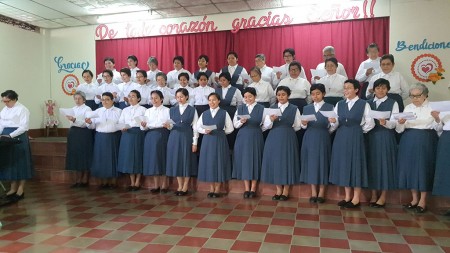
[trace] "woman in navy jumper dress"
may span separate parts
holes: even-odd
[[[325,86],[319,83],[311,85],[310,92],[313,103],[306,106],[303,108],[304,115],[315,115],[316,119],[315,121],[302,120],[301,123],[302,123],[301,127],[306,130],[303,139],[301,151],[301,168],[300,181],[303,183],[311,184],[311,192],[310,203],[325,203],[325,189],[329,179],[329,170],[331,154],[331,140],[330,133],[335,130],[335,125],[331,126],[327,118],[320,113],[320,111],[333,111],[334,105],[324,102],[325,90]],[[319,184],[319,192],[317,187]]]
[[[198,178],[199,181],[210,182],[210,191],[207,196],[211,198],[221,197],[220,192],[221,183],[225,182],[231,179],[231,163],[228,143],[227,140],[226,135],[231,133],[234,130],[232,121],[227,112],[219,107],[220,97],[218,93],[211,93],[208,98],[210,109],[206,111],[200,116],[196,126],[199,133],[204,135],[199,159]],[[217,129],[211,129],[214,125]]]
[[[438,112],[432,112],[432,110],[427,99],[428,95],[428,88],[424,85],[419,83],[410,87],[409,93],[412,103],[405,107],[404,112],[412,112],[416,116],[416,120],[411,120],[399,119],[396,128],[397,133],[403,133],[400,140],[399,146],[397,168],[398,168],[399,188],[411,190],[412,198],[411,202],[404,205],[406,209],[414,210],[417,213],[422,213],[426,211],[426,202],[427,192],[432,191],[436,158],[436,152],[438,137],[436,131],[440,129],[441,125]]]
[[[168,141],[167,148],[167,152],[171,156],[167,156],[166,169],[166,176],[177,177],[178,188],[174,195],[180,196],[184,196],[188,194],[188,187],[191,176],[195,176],[197,173],[197,157],[195,153],[197,149],[198,132],[195,127],[198,120],[198,116],[195,108],[188,103],[189,97],[189,93],[187,89],[181,88],[177,90],[175,94],[178,104],[170,109],[170,119],[175,123],[170,123],[168,129],[171,130]]]
[[[439,139],[437,148],[436,165],[433,190],[433,195],[443,196],[450,197],[450,186],[449,182],[450,176],[450,159],[448,159],[448,151],[450,147],[450,115],[446,115],[440,119],[443,125],[442,133]],[[450,208],[445,214],[446,216],[450,216]]]
[[[347,99],[338,102],[334,110],[339,118],[329,118],[330,124],[339,124],[333,144],[330,168],[330,183],[345,187],[345,199],[339,202],[338,205],[345,208],[357,208],[360,204],[360,196],[362,187],[368,187],[367,168],[365,146],[363,133],[366,133],[374,127],[374,120],[369,116],[370,106],[363,100],[359,99],[358,94],[360,87],[359,81],[354,80],[346,80],[344,84],[344,95]],[[354,190],[353,197],[351,191]]]
[[[256,89],[249,87],[243,90],[245,104],[239,105],[233,120],[234,127],[241,130],[237,135],[234,149],[233,170],[232,177],[239,180],[244,180],[245,191],[243,197],[246,198],[254,198],[256,195],[256,188],[260,175],[262,160],[262,156],[264,145],[264,141],[261,127],[263,120],[264,106],[256,102]],[[250,115],[250,118],[242,117],[238,116]]]
[[[385,205],[387,190],[392,190],[397,189],[397,180],[398,176],[397,171],[397,144],[395,134],[396,123],[394,120],[382,119],[375,119],[375,127],[368,134],[368,148],[367,152],[369,188],[373,190],[370,202],[370,206],[376,208],[383,208]],[[398,104],[395,100],[388,97],[387,94],[390,89],[390,84],[388,80],[381,78],[374,82],[374,91],[375,97],[367,101],[373,111],[386,111],[390,112],[389,119],[391,115],[399,112],[399,108]],[[382,192],[378,197],[378,191]]]
[[[276,92],[278,103],[272,106],[273,109],[280,108],[282,116],[270,115],[266,115],[264,121],[264,129],[271,129],[266,140],[264,148],[261,175],[261,181],[270,184],[276,184],[276,193],[271,199],[276,200],[286,201],[289,197],[290,186],[298,182],[300,173],[299,151],[297,138],[295,132],[300,129],[300,115],[298,107],[288,102],[291,91],[288,87],[282,86],[278,86]]]

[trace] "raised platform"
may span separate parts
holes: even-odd
[[[75,179],[75,173],[65,170],[66,142],[66,137],[40,137],[32,140],[31,143],[32,154],[35,167],[35,180],[46,182],[52,182],[72,184]],[[388,193],[387,203],[400,204],[409,202],[411,197],[409,191],[401,190],[397,191],[392,191]],[[290,195],[293,197],[306,198],[310,197],[310,185],[296,185],[292,187]],[[333,200],[342,200],[344,195],[344,188],[331,185],[327,187],[326,198]],[[233,193],[244,193],[243,181],[232,180],[223,186],[223,191]],[[450,206],[450,198],[430,197],[428,206],[433,207],[442,207],[446,208]],[[258,195],[271,195],[275,194],[275,186],[261,183],[258,187]],[[190,189],[207,192],[209,189],[209,183],[199,182],[194,178],[191,182]],[[125,188],[129,185],[129,179],[127,175],[121,175],[118,180],[119,186]],[[146,188],[152,188],[152,182],[151,177],[147,177],[143,181],[142,185]],[[367,202],[370,197],[370,190],[363,190],[362,202]],[[175,179],[170,179],[170,188],[176,189],[177,185]],[[90,185],[97,185],[97,182],[94,178],[90,180]]]

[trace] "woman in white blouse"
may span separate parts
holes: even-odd
[[[309,99],[310,91],[310,84],[307,80],[300,77],[302,67],[300,63],[296,61],[292,61],[289,66],[289,76],[280,81],[278,87],[282,86],[287,87],[291,90],[291,94],[289,98],[289,103],[297,106],[301,114],[303,111],[303,107],[309,102],[310,98]]]
[[[127,58],[127,64],[130,70],[131,74],[130,76],[131,80],[131,81],[136,82],[136,77],[135,79],[136,74],[139,69],[137,66],[138,64],[138,60],[136,56],[134,55],[129,55]]]
[[[336,58],[330,58],[325,60],[325,67],[327,75],[319,79],[316,83],[321,83],[325,85],[326,90],[326,94],[324,98],[325,102],[333,105],[334,106],[341,100],[343,100],[344,94],[344,83],[347,79],[343,76],[337,73],[336,72],[338,66],[338,62]]]
[[[118,161],[118,172],[129,174],[131,183],[128,188],[129,191],[136,191],[140,189],[141,175],[143,171],[143,155],[144,133],[140,128],[140,122],[145,113],[146,108],[138,104],[141,98],[140,92],[136,90],[131,90],[128,95],[128,103],[131,105],[125,108],[124,107],[118,123],[123,125],[120,143]]]
[[[117,126],[122,110],[113,106],[113,101],[114,97],[112,93],[108,92],[102,93],[102,104],[103,106],[95,111],[94,115],[87,115],[85,121],[90,129],[96,129],[94,144],[93,161],[91,169],[91,174],[92,176],[100,179],[101,182],[100,189],[116,188],[118,150],[121,134],[120,130]]]
[[[398,119],[398,123],[395,130],[399,133],[403,133],[400,140],[398,154],[397,167],[399,175],[399,189],[411,189],[412,198],[411,202],[403,206],[407,209],[413,210],[417,213],[422,213],[426,211],[426,202],[427,192],[432,191],[433,181],[433,177],[435,168],[436,148],[438,139],[437,132],[441,126],[438,112],[433,112],[427,99],[428,95],[428,88],[423,84],[419,83],[410,87],[409,93],[412,103],[406,106],[404,112],[413,114],[416,118],[412,120],[407,120],[403,118]]]
[[[169,88],[167,85],[167,78],[168,78],[166,74],[162,72],[160,72],[156,74],[156,76],[157,86],[151,89],[151,91],[156,90],[160,91],[163,95],[163,102],[162,100],[163,105],[169,108],[172,106],[175,100],[174,99],[173,89]],[[152,98],[150,97],[149,103],[152,105]]]
[[[151,87],[152,86],[156,86],[156,74],[160,72],[161,72],[158,68],[158,61],[156,57],[152,56],[148,58],[147,64],[149,68],[149,71],[147,71],[147,85]],[[143,93],[142,95],[144,95]]]
[[[102,94],[106,92],[112,93],[113,97],[113,105],[119,108],[120,90],[117,84],[113,83],[113,72],[110,70],[104,70],[102,76],[104,80],[104,81],[98,88],[95,98],[95,103],[100,105],[98,106],[100,107],[103,105],[102,100]]]
[[[89,170],[90,170],[92,163],[94,139],[93,131],[87,127],[85,120],[86,112],[92,112],[91,108],[85,104],[86,99],[85,95],[82,91],[78,91],[72,96],[76,105],[72,108],[74,116],[65,116],[70,122],[70,127],[67,139],[66,166],[66,170],[71,170],[76,172],[76,182],[72,186],[72,188],[83,187],[88,187],[88,182]]]
[[[24,198],[24,189],[26,180],[31,179],[33,175],[33,170],[34,170],[31,158],[30,146],[27,132],[29,128],[29,118],[30,114],[28,110],[25,106],[18,102],[18,94],[12,90],[7,90],[1,94],[1,98],[5,106],[0,113],[0,132],[2,139],[9,140],[13,138],[22,142],[7,148],[8,152],[4,151],[0,152],[0,160],[2,164],[0,171],[0,180],[10,181],[11,185],[10,190],[5,194],[9,201],[16,202]]]
[[[270,83],[267,82],[263,80],[261,76],[262,74],[259,68],[257,67],[253,67],[250,71],[250,76],[253,82],[248,86],[251,87],[255,88],[257,93],[256,100],[257,103],[262,105],[266,108],[269,108],[271,104],[274,104],[276,100],[275,95],[275,93]]]
[[[146,130],[144,142],[144,148],[143,152],[144,156],[143,161],[143,172],[144,176],[153,176],[154,182],[154,188],[150,189],[151,193],[167,193],[169,190],[166,174],[166,164],[167,144],[169,135],[168,124],[167,124],[170,117],[170,109],[163,105],[164,98],[164,94],[158,90],[151,91],[151,102],[154,106],[144,112],[145,120],[141,122],[141,130]]]
[[[194,88],[190,87],[189,86],[189,81],[190,75],[189,77],[188,73],[180,73],[178,76],[178,81],[180,81],[176,84],[175,85],[173,91],[177,91],[178,89],[182,88],[186,89],[189,93],[188,99],[189,98],[188,104],[192,106],[194,105],[194,99],[190,99],[190,98],[193,94],[193,92]],[[174,105],[178,103],[178,102],[174,93],[174,97],[170,103]]]
[[[175,85],[178,81],[178,75],[181,73],[186,73],[191,77],[192,75],[188,70],[184,69],[184,58],[181,56],[176,56],[173,58],[173,62],[174,70],[168,72],[167,75],[167,85],[169,88],[173,89]],[[191,79],[190,78],[189,85],[193,85],[195,81]]]
[[[79,85],[76,89],[78,91],[82,91],[85,95],[85,104],[91,108],[91,110],[94,110],[98,108],[98,106],[95,102],[95,98],[98,88],[98,84],[93,81],[93,73],[89,70],[85,70],[82,72],[82,76],[85,82],[85,83]]]
[[[148,109],[149,107],[150,109],[149,100],[150,94],[151,90],[152,90],[150,86],[147,85],[147,72],[146,72],[143,70],[138,70],[136,74],[136,78],[138,86],[136,89],[140,93],[141,97],[139,103],[142,106]]]

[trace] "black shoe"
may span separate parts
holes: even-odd
[[[177,196],[184,196],[188,195],[188,191],[187,190],[185,191],[179,191]]]
[[[339,201],[337,205],[341,207],[344,207],[348,202],[352,202],[350,201],[347,202],[346,200],[341,200],[340,203]]]
[[[356,204],[352,204],[354,203],[350,201],[343,207],[351,209],[356,208],[358,208],[360,206],[360,202]]]
[[[154,194],[159,193],[160,193],[161,190],[159,186],[158,188],[154,188],[149,191]]]
[[[117,185],[115,184],[109,184],[108,187],[110,189],[116,189],[117,187]]]
[[[287,201],[289,198],[289,196],[285,195],[280,195],[280,196],[279,200],[282,201]]]
[[[385,206],[385,204],[381,204],[373,203],[375,204],[371,205],[371,207],[376,208],[384,208]]]
[[[99,188],[102,189],[108,189],[109,187],[109,185],[107,184],[101,184]]]
[[[215,198],[220,198],[221,196],[221,194],[219,193],[213,193],[212,197]]]
[[[3,196],[2,198],[8,200],[14,197],[15,194],[16,196],[16,192],[9,194]]]
[[[88,187],[89,185],[87,182],[85,183],[81,183],[80,182],[79,187],[84,188]]]
[[[250,190],[249,198],[255,198],[257,196],[256,193],[257,192],[251,191]]]
[[[325,203],[325,198],[321,197],[317,197],[316,201],[318,202],[316,203]]]
[[[450,216],[450,210],[448,210],[445,214],[444,212],[444,216]]]
[[[245,191],[243,195],[243,198],[247,199],[248,197],[249,199],[250,193],[249,191]]]
[[[134,187],[135,186],[128,186],[127,189],[129,191],[133,191]]]
[[[425,213],[427,210],[427,208],[425,207],[417,206],[415,210],[416,213]]]
[[[163,188],[165,189],[161,189],[161,193],[164,193],[165,194],[169,192],[169,189],[167,188]]]
[[[22,199],[24,198],[24,193],[20,194],[22,195],[13,194],[10,198],[10,200],[9,198],[10,202],[17,202]]]
[[[372,207],[374,207],[376,204],[376,202],[369,202],[369,206]]]
[[[280,195],[274,195],[272,198],[272,200],[280,200]]]
[[[403,205],[404,208],[412,210],[410,209],[416,209],[418,205],[418,204],[413,205],[412,203],[408,203],[408,204]]]
[[[80,183],[76,183],[70,186],[72,187],[69,188],[77,188],[81,187],[81,184]]]
[[[208,198],[213,198],[214,193],[213,192],[209,192],[207,195]]]
[[[310,203],[316,203],[317,201],[317,197],[310,197],[309,200]]]
[[[175,190],[174,195],[179,196],[181,195],[179,195],[181,191],[176,191]]]
[[[140,190],[140,186],[133,186],[132,189],[132,191],[139,191]]]

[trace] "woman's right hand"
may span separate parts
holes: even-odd
[[[406,121],[407,120],[402,118],[398,120],[399,125],[400,124],[404,124]]]
[[[85,121],[85,123],[90,124],[92,124],[92,120],[90,118],[86,118]]]
[[[143,121],[141,122],[141,126],[145,128],[147,126],[147,122]]]

